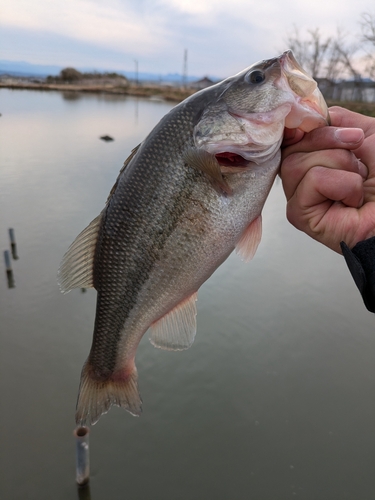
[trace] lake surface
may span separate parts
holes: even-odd
[[[143,415],[136,419],[116,406],[91,429],[91,499],[96,500],[246,500],[284,500],[292,497],[306,500],[375,499],[375,317],[367,312],[342,258],[291,227],[285,217],[285,202],[280,183],[276,183],[266,204],[263,217],[263,240],[254,259],[247,265],[233,254],[200,289],[198,304],[198,334],[191,349],[181,352],[167,352],[154,349],[145,336],[137,352],[139,383],[143,401]],[[168,103],[124,97],[0,90],[0,251],[9,248],[8,227],[14,228],[19,259],[13,261],[15,288],[9,288],[5,268],[0,272],[0,393],[1,397],[0,498],[8,500],[69,500],[79,498],[75,483],[74,412],[81,369],[90,349],[95,311],[96,291],[60,293],[55,279],[60,260],[75,236],[100,212],[125,158],[172,106]],[[107,133],[116,139],[106,144],[98,138]]]

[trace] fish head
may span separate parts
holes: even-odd
[[[285,127],[294,129],[298,128],[306,132],[329,124],[328,108],[315,80],[306,73],[296,60],[290,49],[277,57],[256,63],[234,76],[225,80],[216,86],[216,98],[209,102],[194,131],[195,145],[221,158],[225,156],[231,159],[231,155],[239,155],[245,160],[260,164],[275,156],[280,147]]]

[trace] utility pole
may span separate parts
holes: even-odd
[[[187,80],[188,70],[187,64],[188,52],[186,48],[184,51],[183,67],[182,86],[185,88],[187,84]]]
[[[139,80],[138,82],[138,60],[134,60],[135,66],[135,82],[138,87]]]

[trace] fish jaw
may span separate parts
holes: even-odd
[[[236,165],[244,167],[250,162],[260,165],[272,159],[281,144],[285,127],[293,129],[298,128],[306,132],[329,124],[328,108],[316,82],[301,67],[295,59],[291,51],[286,51],[278,57],[252,65],[244,71],[222,83],[223,90],[216,104],[206,111],[196,126],[194,132],[195,145],[214,155],[233,154],[243,158],[242,165],[239,160]],[[265,81],[253,84],[252,79],[259,74]]]
[[[292,93],[293,97],[291,102],[292,106],[291,110],[287,116],[285,122],[286,128],[298,128],[305,132],[309,132],[313,129],[331,124],[327,105],[319,89],[315,80],[304,71],[295,58],[292,51],[288,50],[280,56],[281,70],[282,74],[277,84],[284,89],[289,88]]]

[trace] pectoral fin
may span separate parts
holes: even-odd
[[[254,256],[261,240],[262,232],[262,218],[260,214],[256,219],[253,220],[245,230],[242,235],[236,246],[236,251],[239,255],[245,262],[249,262]]]
[[[155,347],[168,350],[184,350],[189,348],[192,344],[194,340],[196,332],[196,309],[197,291],[173,308],[173,309],[160,319],[151,325],[151,330],[150,341]]]
[[[196,148],[190,148],[185,152],[184,159],[187,164],[192,167],[203,172],[208,178],[216,190],[221,194],[223,192],[227,194],[232,194],[232,190],[225,179],[222,174],[220,165],[215,156],[202,149]]]

